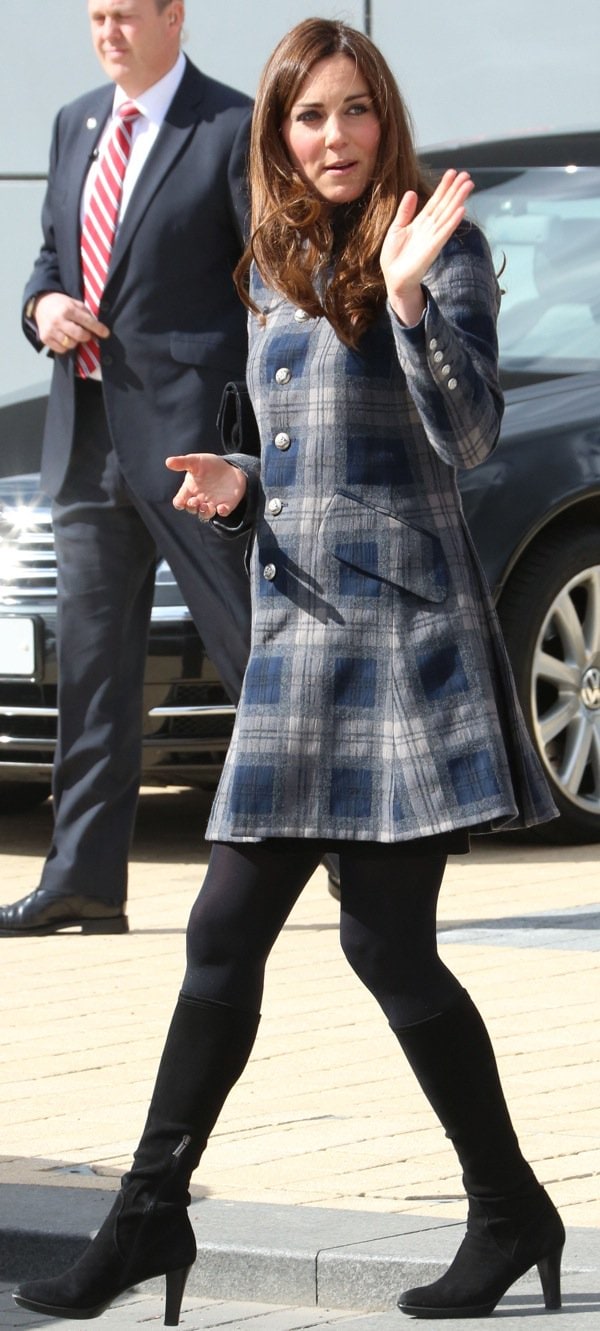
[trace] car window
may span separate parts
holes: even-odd
[[[477,169],[472,172],[477,188],[470,202],[470,212],[487,234],[503,293],[498,327],[502,370],[512,381],[600,370],[600,169],[574,167],[511,170]]]

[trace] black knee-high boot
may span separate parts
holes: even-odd
[[[499,1080],[495,1057],[483,1020],[465,990],[454,1007],[427,1021],[394,1031],[423,1090],[457,1152],[469,1203],[466,1236],[450,1268],[437,1282],[402,1293],[398,1305],[403,1312],[418,1317],[463,1317],[488,1315],[508,1288],[531,1267],[537,1264],[547,1309],[560,1308],[560,1265],[565,1236],[561,1218],[520,1151]]]
[[[258,1015],[181,995],[176,1005],[160,1064],[145,1127],[130,1170],[122,1179],[121,1190],[102,1227],[77,1263],[59,1277],[25,1283],[13,1294],[18,1305],[53,1317],[88,1318],[100,1315],[119,1294],[149,1278],[166,1275],[165,1325],[177,1325],[187,1274],[196,1257],[196,1245],[188,1214],[189,1182],[228,1093],[244,1070],[257,1033]]]

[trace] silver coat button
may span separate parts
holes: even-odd
[[[439,364],[443,359],[443,353],[439,350],[434,353],[433,358],[434,364]]]
[[[269,563],[264,567],[263,575],[266,580],[271,581],[275,578],[276,574],[276,565]]]
[[[276,448],[282,451],[286,451],[290,447],[291,443],[290,437],[287,433],[282,431],[275,436],[274,443]]]
[[[284,385],[290,382],[291,376],[291,371],[286,367],[281,367],[276,372],[275,377],[277,384]]]
[[[294,313],[294,317],[295,321],[299,322],[303,322],[308,320],[310,316],[308,314],[304,309],[297,308]]]
[[[444,364],[441,369],[441,374],[445,377],[449,375],[450,373],[450,368],[451,368],[449,364]]]
[[[431,351],[435,351],[437,347],[437,339],[435,338],[431,338],[429,342],[429,347]]]
[[[272,498],[268,504],[268,509],[269,513],[273,515],[277,515],[281,513],[283,505],[281,499],[277,498]]]
[[[450,378],[447,382],[447,386],[449,391],[453,391],[457,386],[457,382],[456,378]]]

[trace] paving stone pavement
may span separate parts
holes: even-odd
[[[309,1331],[313,1328],[331,1327],[336,1331],[401,1331],[415,1326],[432,1327],[441,1325],[428,1319],[418,1323],[403,1317],[395,1308],[386,1312],[370,1313],[340,1309],[306,1308],[267,1304],[256,1301],[250,1303],[191,1298],[185,1297],[179,1324],[183,1331],[211,1331],[226,1327],[228,1331]],[[162,1304],[159,1296],[135,1293],[113,1307],[101,1322],[115,1331],[162,1324]],[[547,1331],[551,1324],[533,1294],[508,1294],[494,1313],[494,1320],[500,1319],[504,1331]],[[54,1328],[58,1331],[86,1331],[91,1323],[79,1320],[50,1320],[27,1313],[13,1303],[7,1286],[0,1285],[0,1326],[6,1331],[31,1331],[35,1328]],[[564,1299],[561,1315],[568,1318],[568,1331],[593,1331],[600,1311],[600,1297],[589,1293],[587,1282],[580,1282],[580,1288],[571,1290]],[[454,1331],[473,1331],[473,1319],[455,1319],[451,1324]]]
[[[114,1189],[139,1136],[165,1032],[183,971],[185,921],[206,867],[208,848],[201,838],[209,802],[190,791],[144,791],[131,864],[129,936],[93,938],[71,933],[44,939],[0,939],[0,1236],[33,1206],[38,1233],[68,1230],[60,1215],[84,1216],[96,1193]],[[408,1258],[412,1217],[416,1259],[431,1228],[450,1233],[465,1216],[457,1163],[376,1005],[349,969],[336,942],[338,904],[328,895],[325,871],[319,868],[300,899],[270,958],[261,1026],[253,1057],[227,1104],[194,1180],[193,1199],[217,1204],[203,1213],[220,1216],[219,1205],[271,1208],[270,1215],[291,1217],[320,1208],[340,1211],[339,1223],[376,1224],[384,1235],[401,1226]],[[499,838],[480,842],[470,856],[451,859],[441,897],[440,952],[468,989],[486,1017],[521,1144],[576,1236],[590,1239],[600,1224],[599,1164],[600,1038],[600,846],[555,847]],[[2,818],[1,898],[10,902],[35,886],[50,832],[50,805],[26,818]],[[309,1320],[286,1322],[281,1299],[267,1292],[268,1311],[203,1301],[206,1291],[193,1291],[186,1328],[258,1321],[268,1329],[321,1325],[329,1316],[312,1306]],[[572,1270],[572,1297],[595,1300],[598,1279]],[[346,1322],[385,1329],[382,1312],[363,1313],[350,1301]],[[141,1296],[139,1320],[157,1318],[159,1306]],[[536,1327],[538,1293],[528,1314],[528,1331]],[[110,1318],[134,1317],[118,1308]],[[30,1215],[21,1234],[33,1232]],[[338,1310],[329,1319],[343,1327]]]

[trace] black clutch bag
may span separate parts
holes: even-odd
[[[224,453],[242,453],[260,458],[260,437],[257,423],[245,381],[229,381],[224,388],[216,422],[222,441]]]

